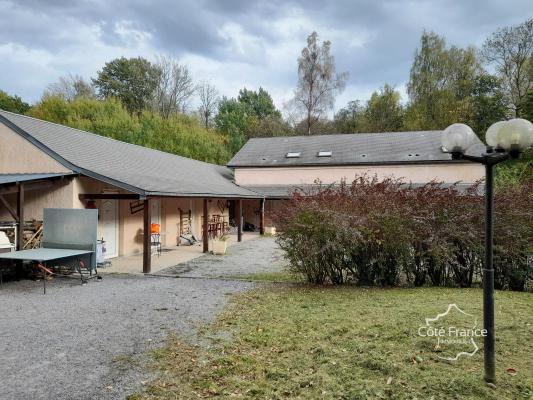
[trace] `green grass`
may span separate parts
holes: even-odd
[[[154,366],[160,373],[160,378],[149,386],[145,392],[131,397],[137,399],[243,398],[252,399],[531,399],[533,395],[533,299],[532,293],[496,292],[497,344],[497,387],[491,388],[482,383],[483,360],[481,351],[472,357],[464,357],[455,362],[440,360],[432,340],[418,336],[418,327],[424,324],[424,319],[445,311],[448,304],[454,303],[481,320],[482,292],[477,289],[401,289],[323,288],[295,285],[264,288],[237,296],[222,316],[202,333],[202,345],[191,345],[173,338],[166,347],[153,353]],[[517,372],[514,376],[505,371],[513,367]]]
[[[229,278],[236,279],[241,279],[253,281],[258,282],[280,282],[291,283],[304,282],[304,276],[299,276],[288,271],[279,271],[277,272],[269,272],[239,275],[230,276]]]

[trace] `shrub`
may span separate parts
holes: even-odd
[[[293,270],[304,274],[310,282],[317,284],[329,283],[338,284],[350,282],[360,285],[394,286],[399,284],[470,287],[481,282],[484,256],[484,206],[479,183],[465,191],[455,184],[447,187],[434,181],[416,188],[395,179],[379,180],[362,175],[349,185],[343,183],[339,186],[324,186],[319,183],[307,192],[297,191],[282,209],[273,216],[280,232],[278,240]],[[531,182],[497,194],[495,200],[495,286],[499,289],[524,290],[531,275],[527,269],[527,254],[532,253],[533,233],[533,213],[531,209],[533,202],[533,186]]]

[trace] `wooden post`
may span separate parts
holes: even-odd
[[[18,187],[17,208],[18,223],[17,236],[17,250],[23,250],[23,242],[24,222],[25,218],[24,213],[24,185],[20,183]]]
[[[209,251],[208,234],[208,199],[204,197],[203,204],[203,232],[202,236],[203,248],[203,252],[206,253]]]
[[[243,214],[242,199],[238,199],[237,202],[237,217],[238,237],[238,242],[242,242],[242,234]]]
[[[151,206],[149,198],[144,200],[143,217],[143,273],[151,273]]]
[[[260,235],[264,235],[265,231],[265,199],[263,198],[261,199],[260,200]]]

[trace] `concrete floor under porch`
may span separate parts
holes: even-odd
[[[163,247],[160,255],[153,253],[151,259],[151,273],[156,274],[165,269],[194,259],[200,257],[205,254],[203,250],[203,246],[201,241],[193,245],[167,246]],[[143,254],[139,253],[134,255],[117,257],[109,260],[112,264],[108,267],[99,269],[99,273],[122,273],[135,274],[142,273],[143,269]],[[242,241],[247,241],[256,239],[260,236],[258,232],[243,232],[242,237]],[[228,244],[229,252],[231,252],[231,246],[235,245],[238,241],[237,233],[229,234]]]

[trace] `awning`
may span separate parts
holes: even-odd
[[[43,180],[61,177],[65,176],[76,175],[70,172],[68,173],[30,173],[24,174],[26,173],[18,174],[0,174],[0,185],[8,185],[15,184],[21,182],[33,181],[38,180]]]

